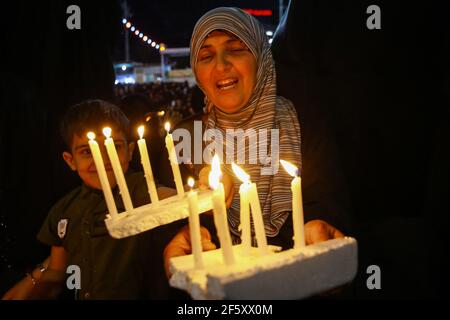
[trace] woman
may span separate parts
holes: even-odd
[[[238,8],[217,8],[210,11],[200,18],[194,28],[191,40],[191,65],[199,86],[206,95],[206,108],[208,112],[207,128],[218,129],[226,139],[224,143],[231,143],[235,141],[225,134],[227,129],[253,129],[257,132],[263,129],[279,129],[279,158],[291,162],[301,169],[300,129],[295,110],[291,102],[284,98],[276,95],[275,69],[269,45],[262,25],[254,18]],[[291,191],[289,186],[292,179],[281,167],[274,175],[261,174],[261,170],[266,164],[258,163],[250,165],[247,157],[246,162],[242,167],[257,185],[268,243],[282,246],[284,248],[292,247]],[[222,181],[225,187],[229,226],[235,243],[239,241],[239,195],[235,191],[241,183],[233,176],[229,165],[222,165],[225,172]],[[305,211],[305,239],[307,244],[343,236],[341,232],[322,220],[309,220]],[[190,253],[188,228],[185,228],[170,242],[165,251],[166,264],[170,257]],[[204,249],[215,248],[210,242],[210,234],[205,228],[202,232]],[[199,174],[200,185],[206,186],[209,168],[205,167]],[[245,154],[248,155],[255,146],[245,143]],[[238,151],[235,147],[233,158],[235,160]]]

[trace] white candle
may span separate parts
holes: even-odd
[[[248,197],[248,201],[250,205],[255,229],[255,233],[258,246],[259,249],[262,254],[267,254],[268,252],[267,239],[265,233],[264,224],[256,185],[255,183],[251,183],[249,175],[242,169],[238,166],[232,162],[232,168],[237,177],[243,182],[242,186],[241,184],[240,193],[242,197],[241,190]],[[242,227],[244,233],[244,228],[249,230],[245,230],[246,232],[250,233],[250,222],[248,218],[248,225],[246,220]],[[242,207],[241,209],[241,218],[242,216]],[[248,237],[247,233],[245,236]],[[243,222],[241,220],[241,225]]]
[[[230,265],[235,264],[235,259],[232,247],[232,243],[228,225],[227,214],[225,203],[224,189],[223,185],[220,181],[220,175],[221,175],[219,158],[218,158],[217,153],[213,158],[211,171],[209,175],[209,182],[210,186],[214,189],[212,199],[214,218],[214,220],[218,235],[221,247],[223,257],[225,264]]]
[[[126,212],[130,212],[134,209],[132,203],[128,189],[125,178],[115,146],[113,139],[111,137],[111,128],[107,127],[103,129],[104,136],[105,134],[105,139],[104,143],[110,160],[111,164],[116,180],[124,204]]]
[[[294,236],[294,248],[300,248],[305,246],[304,220],[304,216],[302,199],[301,180],[300,176],[298,175],[298,171],[297,167],[286,161],[280,159],[280,161],[284,168],[290,175],[294,177],[291,183],[292,201],[293,230]]]
[[[248,194],[250,187],[249,183],[242,183],[239,190],[240,196],[240,216],[241,236],[241,240],[243,248],[244,253],[247,254],[250,252],[251,242],[250,215],[250,207],[249,203]]]
[[[99,147],[98,143],[94,140],[96,135],[92,132],[90,132],[86,135],[89,139],[89,146],[91,151],[98,175],[99,179],[105,199],[108,210],[111,218],[116,218],[118,214],[114,199],[110,185],[108,179],[104,164]]]
[[[256,185],[255,183],[251,183],[249,194],[249,201],[251,209],[254,225],[256,238],[259,250],[263,254],[268,254],[267,238],[266,238],[264,225],[262,213]]]
[[[190,214],[189,217],[189,224],[191,244],[192,252],[194,259],[194,264],[197,269],[203,268],[202,251],[201,239],[200,226],[199,214],[198,201],[198,193],[192,189],[194,185],[194,180],[191,178],[188,179],[188,184],[191,188],[187,196],[189,207]]]
[[[138,131],[140,138],[137,142],[141,158],[141,161],[143,168],[147,184],[150,197],[152,203],[157,204],[159,203],[159,200],[155,183],[152,171],[152,169],[148,153],[146,142],[143,138],[144,130],[144,126],[139,126]]]
[[[166,121],[165,127],[167,134],[165,140],[166,148],[167,148],[174,178],[175,183],[177,192],[179,196],[184,196],[184,189],[183,185],[180,171],[178,163],[173,140],[172,136],[169,131],[170,131],[170,123]]]

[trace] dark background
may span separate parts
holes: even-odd
[[[449,203],[449,28],[447,10],[438,1],[413,3],[398,1],[306,1],[295,1],[295,18],[291,19],[292,29],[276,57],[281,76],[279,90],[312,115],[328,119],[339,150],[339,158],[348,187],[351,205],[350,215],[360,250],[359,273],[354,283],[351,296],[359,298],[398,298],[443,297],[448,283],[448,247],[447,243]],[[36,3],[15,2],[4,6],[5,15],[1,18],[0,133],[0,293],[22,277],[24,271],[48,255],[48,249],[38,243],[35,236],[52,204],[78,183],[61,159],[61,146],[57,129],[58,119],[69,105],[88,98],[100,98],[113,101],[114,74],[111,62],[123,59],[123,29],[120,3],[112,1],[55,1]],[[277,2],[268,1],[210,1],[135,1],[128,2],[134,15],[131,20],[156,39],[165,42],[170,47],[187,46],[192,28],[199,16],[212,7],[237,4],[241,7],[272,8],[275,16],[262,21],[269,25],[278,23]],[[159,61],[159,54],[130,35],[131,60],[147,62]],[[366,268],[371,264],[379,265],[382,271],[382,290],[369,291],[366,287]],[[82,30],[66,29],[66,8],[72,4],[80,5],[82,13]],[[380,5],[382,30],[366,29],[366,8],[371,4]]]

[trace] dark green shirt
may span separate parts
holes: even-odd
[[[109,235],[104,221],[107,210],[102,191],[93,189],[84,184],[68,194],[55,204],[49,213],[38,235],[40,241],[51,246],[63,246],[68,254],[68,265],[76,265],[80,267],[81,273],[81,288],[75,296],[79,299],[127,299],[150,298],[164,298],[167,290],[167,280],[165,279],[162,258],[163,247],[180,227],[176,223],[161,227],[133,236],[121,239],[114,239]],[[128,186],[134,207],[141,206],[150,202],[145,179],[141,172],[126,175]],[[116,186],[113,193],[119,214],[124,211],[124,206]],[[63,228],[66,221],[68,226]]]

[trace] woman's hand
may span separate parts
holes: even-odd
[[[222,171],[222,179],[221,181],[224,186],[224,187],[226,206],[228,208],[230,207],[235,194],[235,190],[232,177],[226,173]],[[199,188],[204,190],[209,189],[209,173],[212,167],[208,166],[202,169],[199,174]]]
[[[186,255],[192,252],[190,237],[189,226],[187,225],[182,228],[172,239],[166,247],[164,251],[164,264],[167,277],[170,278],[171,274],[169,269],[170,263],[170,259],[174,257]],[[216,246],[211,241],[211,236],[208,230],[204,227],[200,227],[202,250],[207,251],[216,249]]]
[[[305,224],[305,239],[306,245],[313,244],[332,239],[344,237],[344,234],[333,226],[322,220],[312,220]]]

